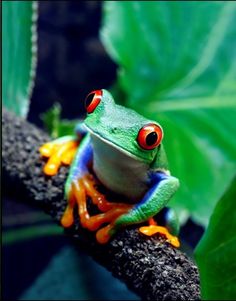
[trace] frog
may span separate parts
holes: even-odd
[[[43,170],[44,174],[49,177],[55,176],[63,164],[70,166],[64,189],[64,193],[67,204],[60,221],[63,227],[68,228],[74,224],[74,211],[76,207],[82,228],[95,232],[95,236],[98,243],[105,244],[109,242],[120,229],[133,225],[139,225],[139,234],[149,237],[156,235],[160,235],[165,238],[168,243],[175,247],[180,247],[179,235],[179,223],[178,218],[174,210],[170,206],[166,206],[179,187],[179,180],[170,174],[166,153],[163,144],[164,132],[162,126],[154,120],[150,120],[130,108],[117,104],[109,91],[105,89],[91,91],[87,96],[84,103],[87,114],[83,121],[78,123],[75,128],[74,134],[61,137],[45,143],[39,149],[40,153],[46,160]],[[100,184],[115,194],[118,199],[108,200],[105,194],[96,187]],[[159,225],[155,217],[166,208],[165,225]],[[99,212],[92,215],[88,209],[88,197]]]

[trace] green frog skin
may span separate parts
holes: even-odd
[[[158,233],[165,236],[168,242],[177,247],[180,245],[177,236],[179,227],[177,218],[172,208],[168,210],[166,216],[167,227],[158,226],[153,218],[157,214],[165,207],[180,185],[178,179],[170,175],[165,152],[162,142],[163,136],[163,128],[156,122],[148,119],[128,108],[116,104],[110,93],[104,89],[90,92],[85,101],[85,107],[87,111],[87,115],[84,121],[76,126],[75,135],[62,137],[43,145],[40,149],[41,156],[49,158],[44,167],[44,173],[49,176],[55,175],[62,164],[70,164],[70,171],[65,186],[65,196],[68,201],[67,207],[62,217],[61,222],[64,227],[69,227],[74,223],[73,210],[77,203],[81,225],[91,231],[96,231],[96,238],[99,243],[107,243],[120,228],[133,224],[140,224],[146,222],[150,225],[140,227],[140,232],[149,236]],[[110,191],[130,201],[128,202],[108,202],[103,194],[97,191],[95,187],[100,183]],[[102,213],[92,216],[88,214],[86,199],[88,195],[94,203]]]

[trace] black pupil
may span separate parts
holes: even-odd
[[[156,142],[158,138],[158,136],[156,132],[153,132],[149,133],[146,137],[146,143],[149,147],[150,146],[156,143]]]
[[[90,105],[95,95],[95,93],[91,93],[93,94],[88,95],[85,101],[85,104],[86,108]]]

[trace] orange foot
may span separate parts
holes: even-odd
[[[155,221],[154,221],[152,217],[149,221],[149,226],[143,226],[139,228],[139,231],[145,235],[150,236],[151,236],[157,233],[164,235],[169,243],[175,247],[179,247],[180,245],[179,238],[170,234],[167,228],[160,226],[157,225]]]
[[[48,160],[45,165],[43,170],[46,175],[51,176],[56,175],[60,166],[63,164],[68,165],[70,165],[73,159],[78,146],[78,141],[69,137],[63,137],[50,142],[49,142],[41,146],[39,150],[41,155],[44,157],[48,158]]]
[[[110,202],[107,201],[104,195],[97,191],[94,187],[97,184],[91,174],[88,174],[82,178],[78,181],[73,181],[71,187],[71,191],[67,207],[62,217],[61,222],[64,227],[68,227],[72,225],[74,221],[73,214],[73,208],[77,202],[78,207],[78,211],[80,219],[81,225],[85,228],[91,231],[96,231],[96,238],[99,243],[103,244],[108,242],[111,237],[111,232],[113,228],[113,224],[116,219],[121,215],[125,213],[131,209],[133,205],[128,204],[124,203]],[[89,215],[87,208],[86,196],[89,196],[91,199],[93,204],[97,206],[102,213],[92,216]],[[105,227],[104,224],[108,224]]]

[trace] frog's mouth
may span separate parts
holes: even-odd
[[[135,155],[127,150],[123,148],[111,141],[107,139],[106,139],[100,135],[101,134],[95,132],[86,125],[84,124],[85,127],[88,131],[90,133],[105,143],[113,148],[114,148],[120,152],[124,154],[128,157],[132,158],[137,161],[141,161],[143,162],[147,161],[148,164],[148,160],[145,158],[140,157]]]

